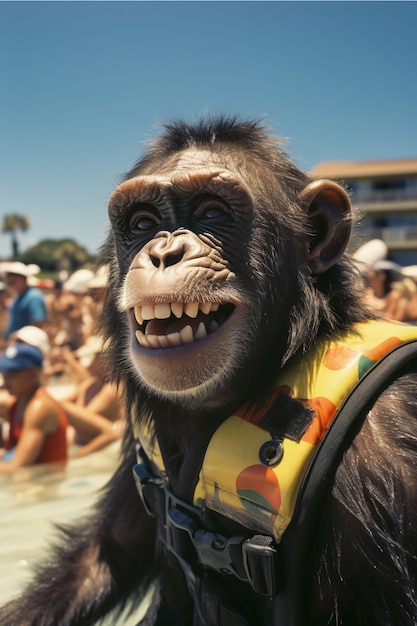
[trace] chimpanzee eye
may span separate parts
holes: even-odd
[[[224,210],[219,209],[219,207],[210,207],[205,210],[202,216],[203,217],[207,219],[213,219],[218,217],[224,214]]]
[[[198,219],[209,220],[213,220],[231,216],[227,206],[219,200],[215,199],[208,199],[201,203],[195,213],[195,217]]]
[[[129,220],[128,225],[131,230],[147,231],[158,227],[161,223],[161,218],[159,214],[155,209],[151,208],[139,208],[141,209],[136,209],[130,212]]]

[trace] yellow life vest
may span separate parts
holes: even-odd
[[[236,411],[219,426],[208,443],[193,496],[193,505],[199,508],[203,506],[236,522],[251,532],[267,534],[279,542],[292,519],[300,487],[317,448],[342,404],[363,376],[378,362],[398,346],[417,339],[417,327],[386,321],[370,321],[354,325],[348,332],[335,336],[331,340],[321,339],[308,354],[292,362],[281,371],[275,387],[266,404],[258,410],[245,406]],[[261,421],[280,392],[298,400],[312,411],[312,420],[298,441],[284,436],[282,443],[282,454],[269,461],[259,452],[271,443],[271,434]],[[163,459],[158,445],[149,433],[141,432],[140,442],[147,457],[164,473]]]

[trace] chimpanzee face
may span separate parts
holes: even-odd
[[[126,272],[119,302],[120,309],[128,314],[131,331],[131,359],[141,379],[148,385],[162,394],[199,393],[206,385],[218,387],[218,379],[225,379],[247,349],[245,345],[249,332],[251,307],[249,299],[250,291],[241,287],[248,281],[244,275],[248,253],[242,245],[248,238],[253,218],[253,203],[248,187],[237,174],[213,165],[207,151],[187,150],[171,169],[165,165],[157,175],[140,176],[127,180],[116,189],[110,200],[109,213],[117,244],[118,256]]]

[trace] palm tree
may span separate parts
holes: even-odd
[[[25,232],[30,226],[30,220],[25,216],[17,214],[9,214],[3,216],[2,233],[11,233],[12,251],[12,258],[17,258],[19,254],[19,245],[17,237],[17,231]]]
[[[88,254],[85,249],[80,246],[73,240],[63,240],[56,248],[52,255],[52,259],[56,262],[58,270],[66,270],[70,272],[79,267],[88,261]]]

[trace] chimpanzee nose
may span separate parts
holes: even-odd
[[[198,239],[194,233],[185,229],[180,229],[172,233],[163,231],[148,244],[148,254],[151,262],[155,268],[162,269],[178,264],[182,261],[201,255],[205,245]]]
[[[185,244],[181,239],[169,237],[169,238],[156,240],[150,252],[149,257],[153,264],[157,268],[165,268],[179,263],[182,259],[185,253]]]

